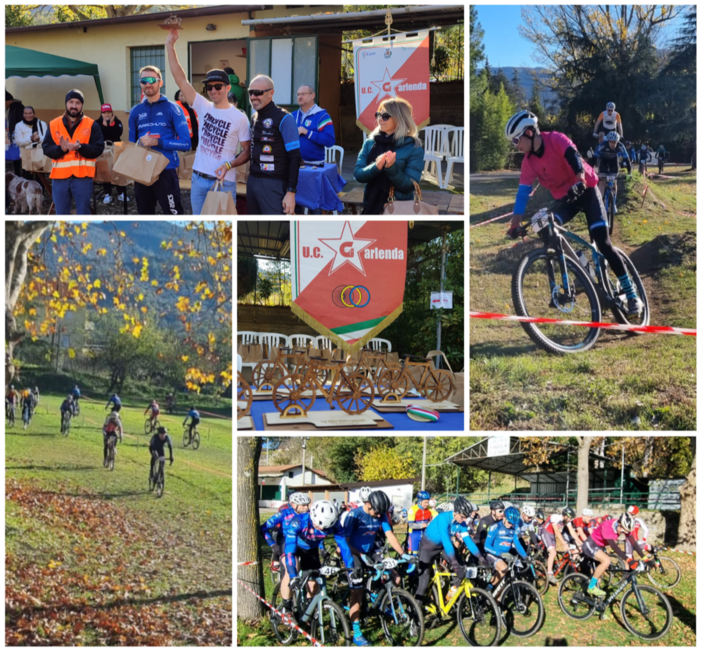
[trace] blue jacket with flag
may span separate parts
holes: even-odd
[[[192,147],[187,122],[182,109],[174,102],[161,95],[158,101],[150,103],[146,97],[138,104],[131,109],[129,117],[129,138],[132,143],[136,143],[141,137],[150,134],[158,137],[159,144],[151,148],[167,157],[170,161],[165,169],[177,169],[179,165],[178,151],[188,151]]]
[[[300,108],[292,114],[298,127],[303,127],[307,129],[307,134],[300,134],[300,153],[303,161],[318,162],[325,160],[325,147],[331,147],[335,145],[335,133],[334,126],[328,112],[315,104],[305,116]]]

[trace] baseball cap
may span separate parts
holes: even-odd
[[[220,69],[213,69],[208,71],[204,80],[203,79],[203,83],[214,82],[220,82],[229,85],[230,83],[229,77],[225,71]]]
[[[101,106],[101,113],[108,112],[112,112],[112,108],[110,104],[104,104],[102,105]]]

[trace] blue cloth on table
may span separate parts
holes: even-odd
[[[308,165],[300,168],[296,198],[296,204],[312,210],[318,209],[331,211],[335,210],[341,212],[343,211],[343,204],[337,194],[343,189],[347,182],[338,173],[337,164],[328,163],[321,167],[314,168]]]
[[[441,412],[439,421],[435,423],[422,423],[410,419],[405,412],[391,412],[383,413],[377,412],[381,417],[393,425],[395,431],[419,431],[427,433],[435,431],[464,431],[464,412],[449,413]],[[264,428],[263,417],[265,413],[277,413],[273,400],[259,401],[253,400],[251,407],[251,414],[257,432],[262,432]],[[311,411],[329,411],[329,406],[322,396],[318,396]],[[425,399],[417,399],[416,403],[431,409],[431,403]],[[337,403],[334,412],[340,412]],[[371,407],[368,411],[376,411]],[[367,430],[375,430],[371,428]]]

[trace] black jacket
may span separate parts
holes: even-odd
[[[103,135],[104,141],[120,142],[123,131],[123,125],[117,116],[113,116],[114,126],[105,123],[102,114],[96,121],[100,126]]]
[[[292,114],[271,102],[253,115],[251,119],[251,159],[250,172],[251,176],[263,178],[275,178],[286,179],[286,187],[297,188],[301,159],[299,145],[298,129]]]

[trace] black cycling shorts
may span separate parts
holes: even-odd
[[[598,173],[601,175],[618,174],[620,170],[618,159],[615,157],[611,158],[600,158]]]
[[[591,188],[587,188],[583,194],[576,200],[570,203],[559,201],[554,208],[554,214],[558,222],[563,225],[569,222],[581,211],[585,213],[589,231],[602,227],[609,229],[602,197],[597,186]]]
[[[597,561],[595,557],[597,552],[603,549],[597,545],[591,537],[587,537],[589,538],[583,543],[582,550],[583,554],[590,559]]]
[[[295,555],[297,559],[298,574],[304,571],[313,570],[319,570],[321,567],[321,563],[318,548],[306,550],[298,548]],[[285,572],[281,572],[281,580],[287,572],[285,561],[286,558],[284,554],[281,554],[282,567]]]

